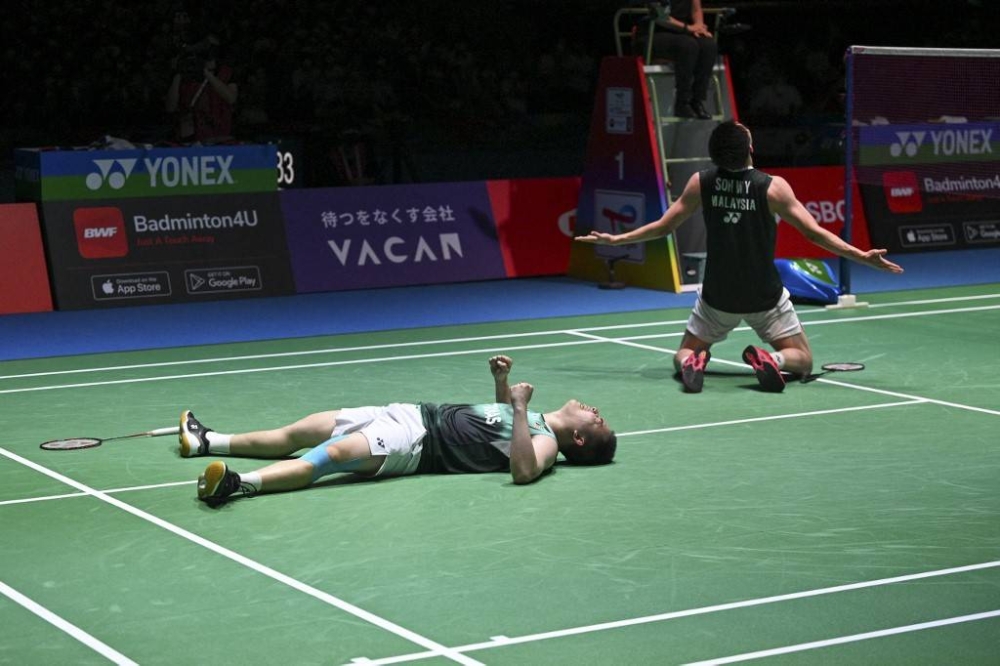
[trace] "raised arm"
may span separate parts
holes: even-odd
[[[812,243],[834,254],[880,270],[898,274],[903,272],[903,268],[883,257],[888,251],[884,249],[874,249],[863,251],[848,243],[822,227],[796,197],[791,187],[785,179],[777,176],[773,176],[767,194],[770,211],[775,213],[798,230]]]
[[[514,360],[510,357],[505,355],[497,355],[489,358],[489,366],[495,382],[495,401],[501,403],[510,404],[511,398],[508,376]]]
[[[576,241],[600,245],[619,245],[647,241],[668,235],[674,231],[696,211],[701,204],[700,181],[699,174],[694,173],[688,181],[680,198],[668,207],[667,211],[657,220],[622,234],[609,234],[604,232],[592,231],[586,236],[575,237]]]
[[[512,479],[515,484],[526,484],[533,481],[554,464],[558,451],[558,445],[554,438],[542,435],[531,436],[529,427],[527,406],[534,389],[529,383],[521,382],[511,387],[510,392],[513,411],[513,431],[510,450],[510,468]]]

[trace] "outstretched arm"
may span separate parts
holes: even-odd
[[[600,245],[619,245],[647,241],[669,235],[693,214],[701,204],[700,183],[700,177],[696,172],[689,180],[680,198],[670,206],[661,218],[625,233],[619,234],[611,234],[595,231],[591,231],[588,235],[577,237],[573,240]]]
[[[884,258],[887,249],[874,249],[863,251],[848,243],[822,227],[796,197],[791,187],[784,178],[773,176],[767,195],[770,209],[795,228],[814,244],[834,254],[880,270],[898,274],[903,272],[903,268]]]
[[[538,435],[533,438],[530,433],[527,406],[534,390],[530,384],[522,382],[512,387],[510,391],[513,410],[513,431],[510,450],[510,468],[512,479],[515,484],[525,484],[533,481],[554,464],[558,451],[557,441],[549,436]]]
[[[511,394],[508,380],[509,374],[513,361],[509,356],[503,355],[496,355],[489,359],[490,368],[494,378],[495,386],[495,401],[499,403],[511,404]]]

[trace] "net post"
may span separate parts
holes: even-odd
[[[844,222],[841,232],[841,239],[848,243],[852,242],[853,210],[853,194],[852,181],[854,157],[853,70],[853,46],[848,46],[845,56],[846,88],[845,93],[845,132],[844,209]],[[851,291],[850,261],[843,257],[839,257],[838,288],[839,292],[837,304],[826,305],[826,309],[845,309],[869,306],[867,302],[858,302]]]

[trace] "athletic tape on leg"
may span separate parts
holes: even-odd
[[[357,458],[341,463],[334,461],[328,453],[327,448],[346,438],[349,435],[342,435],[328,440],[316,446],[300,458],[310,463],[314,466],[312,477],[313,482],[326,475],[341,472],[353,472],[359,470],[364,459]]]

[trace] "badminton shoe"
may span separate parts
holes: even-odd
[[[702,391],[704,376],[704,372],[711,355],[708,350],[698,350],[686,358],[681,367],[681,380],[685,390],[691,393],[698,393]]]
[[[199,477],[197,488],[198,498],[213,506],[219,505],[236,496],[240,497],[254,495],[256,490],[252,485],[241,483],[239,474],[229,469],[225,462],[216,461],[209,464]]]
[[[762,390],[769,392],[782,392],[785,386],[785,381],[779,368],[771,354],[765,350],[754,346],[749,346],[744,349],[742,355],[743,361],[752,367]]]
[[[181,414],[179,435],[180,453],[182,457],[188,457],[203,456],[209,454],[209,444],[206,436],[212,430],[205,427],[198,421],[190,410],[186,410]]]

